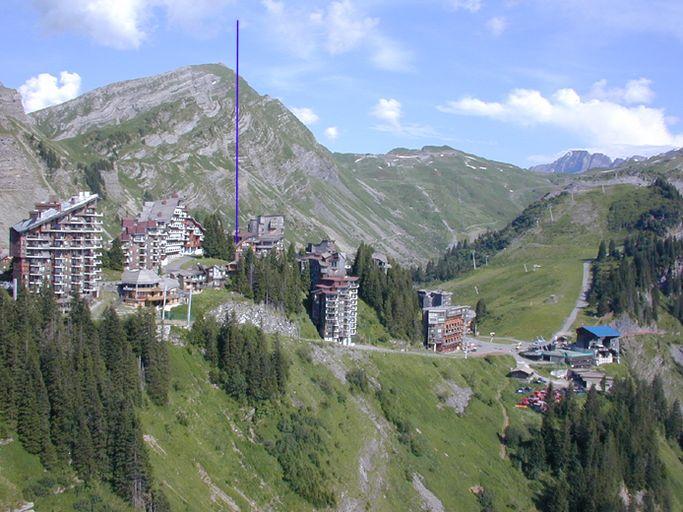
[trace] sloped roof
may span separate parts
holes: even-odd
[[[582,326],[577,329],[577,331],[582,329],[598,337],[620,337],[621,335],[619,331],[610,326]]]
[[[142,269],[138,270],[127,270],[123,272],[121,282],[125,284],[138,285],[153,285],[161,282],[161,278],[157,274],[150,270],[146,269]]]
[[[73,196],[67,200],[60,203],[58,208],[51,208],[41,211],[37,217],[25,219],[11,227],[16,231],[22,233],[46,223],[54,219],[65,216],[73,211],[83,207],[89,203],[95,201],[100,197],[96,194],[92,194],[87,192],[81,192],[77,195]]]

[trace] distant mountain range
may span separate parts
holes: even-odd
[[[627,159],[619,158],[613,160],[607,155],[600,153],[590,153],[584,150],[571,150],[558,159],[550,163],[537,165],[529,168],[532,172],[549,173],[575,174],[599,168],[606,169],[616,168],[627,162],[639,162],[647,159],[641,156],[633,156]]]

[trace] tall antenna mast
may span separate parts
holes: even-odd
[[[236,59],[235,82],[235,136],[236,140],[235,163],[235,231],[234,240],[236,245],[239,240],[239,18],[236,21]]]

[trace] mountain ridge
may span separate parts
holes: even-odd
[[[258,93],[241,77],[240,98],[240,195],[243,216],[279,211],[288,217],[287,238],[300,244],[315,238],[332,237],[346,250],[354,250],[361,240],[371,243],[401,261],[427,260],[434,247],[444,248],[457,239],[470,238],[482,230],[502,226],[530,202],[557,186],[552,179],[500,162],[495,162],[445,146],[425,146],[419,150],[392,151],[384,155],[339,154],[330,152],[279,100]],[[70,101],[32,113],[11,127],[11,137],[24,142],[32,137],[33,143],[27,149],[31,161],[9,166],[27,175],[24,186],[40,193],[15,193],[17,207],[0,215],[0,230],[23,217],[34,199],[46,199],[50,193],[65,194],[84,187],[84,168],[105,160],[111,163],[100,171],[106,197],[103,206],[108,235],[117,235],[118,218],[138,211],[144,192],[156,198],[177,191],[186,197],[190,208],[220,212],[228,222],[234,215],[234,72],[221,64],[204,64],[184,67],[155,76],[132,79],[98,88]],[[58,166],[50,169],[35,148],[53,150]],[[41,181],[49,186],[36,187]]]

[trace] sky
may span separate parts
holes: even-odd
[[[0,83],[19,90],[27,112],[62,102],[112,82],[157,74],[186,65],[219,62],[234,68],[235,19],[240,18],[240,74],[260,93],[279,98],[332,152],[381,153],[395,148],[445,144],[474,154],[523,166],[551,161],[569,149],[587,149],[618,157],[653,154],[683,146],[683,2],[679,0],[341,0],[330,1],[262,0],[2,0],[0,10]]]

